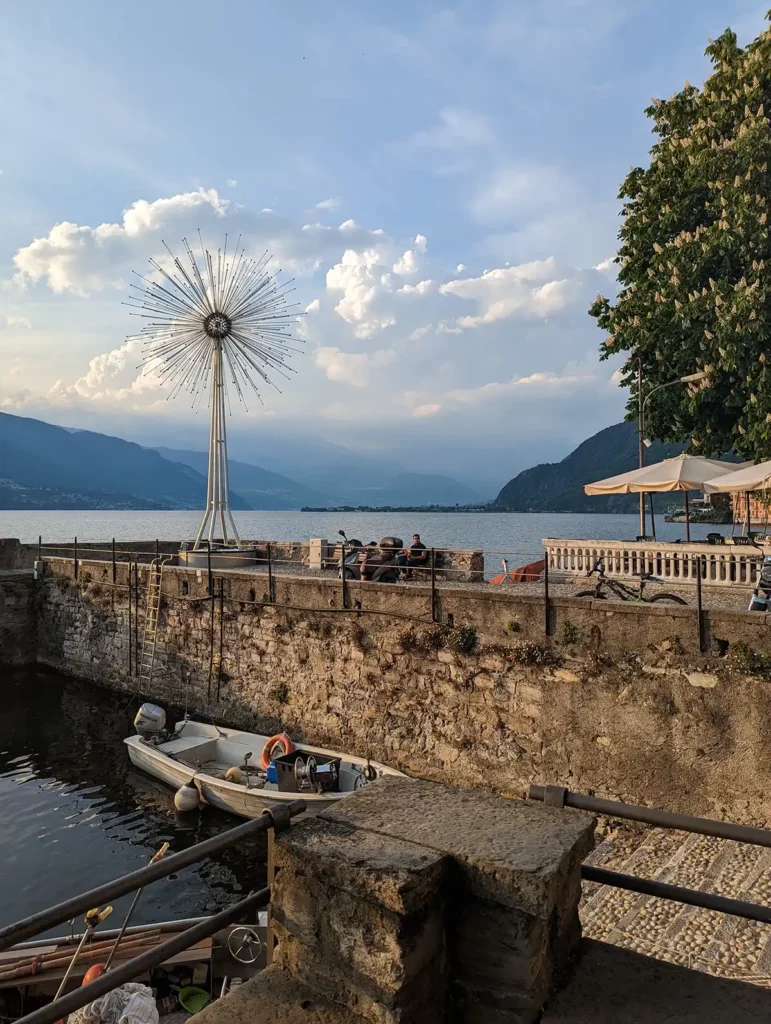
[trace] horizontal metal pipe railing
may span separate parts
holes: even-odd
[[[305,800],[294,800],[284,806],[267,810],[259,817],[195,845],[185,850],[144,867],[0,929],[0,952],[14,944],[71,919],[81,913],[147,885],[232,846],[241,840],[272,828],[279,830],[286,827],[292,818],[306,810]]]
[[[616,818],[638,821],[659,827],[695,833],[771,848],[771,830],[762,829],[749,826],[613,801],[571,791],[558,786],[530,785],[528,792],[528,799],[547,803],[552,806],[561,806],[588,811]]]
[[[265,888],[249,896],[223,911],[176,935],[167,941],[112,969],[87,985],[77,988],[55,1001],[40,1008],[18,1020],[15,1024],[53,1024],[70,1014],[147,971],[162,964],[171,957],[193,946],[231,923],[244,919],[251,911],[267,905],[270,900],[270,888]]]
[[[655,880],[633,876],[590,865],[581,865],[581,876],[584,880],[706,909],[765,923],[771,923],[771,908],[698,890],[691,889]]]

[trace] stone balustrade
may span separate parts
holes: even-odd
[[[641,573],[649,573],[674,585],[679,582],[690,583],[696,580],[698,560],[702,567],[702,579],[706,584],[724,586],[752,586],[756,580],[764,554],[771,553],[771,545],[746,546],[730,543],[730,537],[725,544],[713,545],[701,542],[675,543],[650,541],[638,542],[544,538],[542,542],[547,554],[550,572],[582,577],[592,569],[598,559],[603,558],[606,576],[626,579]]]

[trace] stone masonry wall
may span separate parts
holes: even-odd
[[[161,634],[151,698],[182,705],[188,687],[190,704],[228,722],[268,733],[279,731],[389,763],[419,777],[465,787],[481,787],[520,796],[530,782],[548,782],[666,808],[771,826],[771,634],[766,615],[735,612],[703,613],[708,655],[699,654],[696,616],[693,608],[552,599],[547,638],[543,599],[499,590],[444,588],[438,592],[436,617],[452,629],[431,625],[430,590],[408,585],[347,584],[345,610],[340,580],[276,577],[274,605],[269,603],[267,575],[234,571],[216,575],[214,598],[207,595],[206,572],[177,568],[164,571]],[[137,692],[138,680],[129,673],[129,656],[135,666],[136,629],[129,633],[128,569],[120,564],[114,587],[109,564],[83,561],[76,584],[71,560],[47,561],[37,600],[37,657],[41,662],[110,687]],[[140,569],[140,614],[148,570]]]
[[[15,571],[0,571],[0,664],[20,664],[35,661],[35,629],[34,580],[30,572]]]

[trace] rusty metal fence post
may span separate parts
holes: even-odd
[[[77,583],[78,577],[79,566],[77,536],[75,537],[74,540],[73,554],[74,564],[74,578]]]
[[[544,567],[544,632],[545,636],[550,636],[550,604],[549,581],[549,555],[548,550],[545,552]]]
[[[133,677],[133,668],[132,651],[133,643],[132,620],[132,579],[131,556],[129,553],[128,564],[128,671],[129,677]]]
[[[112,564],[112,583],[114,587],[116,583],[116,545],[115,538],[112,538],[112,550],[111,554]]]
[[[134,608],[135,630],[134,638],[135,642],[134,649],[135,675],[140,676],[139,657],[139,567],[138,560],[134,560],[134,586],[135,604]]]
[[[705,637],[703,607],[702,582],[702,561],[699,555],[693,560],[696,567],[696,585],[697,607],[697,623],[699,652],[704,654],[705,648]]]
[[[271,604],[275,603],[275,586],[273,574],[272,557],[272,547],[269,541],[266,546],[267,552],[268,578],[268,587],[269,601]]]
[[[156,559],[160,559],[160,544],[159,539],[156,538],[155,543],[155,555]]]
[[[431,574],[430,578],[431,586],[431,616],[432,622],[437,622],[436,611],[436,569],[435,548],[431,547]]]
[[[42,561],[42,535],[39,535],[38,540],[38,550],[37,557],[39,562]]]

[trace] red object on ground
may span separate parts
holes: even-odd
[[[545,569],[545,559],[542,559],[513,570],[509,573],[512,582],[531,582],[539,580]]]
[[[101,976],[105,967],[105,963],[97,963],[90,966],[83,977],[82,986],[84,986],[95,980]]]

